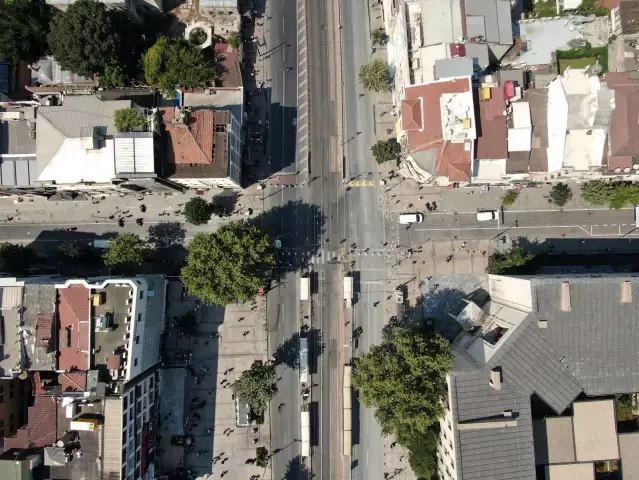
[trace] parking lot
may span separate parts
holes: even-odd
[[[250,477],[269,480],[269,471],[246,462],[255,457],[256,447],[263,446],[270,450],[268,413],[263,424],[237,427],[235,402],[229,385],[257,360],[266,361],[266,336],[263,299],[258,300],[257,304],[231,305],[226,308],[200,305],[195,297],[187,296],[183,298],[181,284],[176,281],[169,285],[169,324],[173,324],[188,312],[194,312],[197,320],[196,334],[180,336],[175,328],[171,327],[165,342],[165,364],[161,416],[162,421],[161,468],[183,467],[200,478],[250,479]],[[172,435],[192,436],[193,445],[187,448],[170,444]],[[174,361],[174,365],[166,365]]]

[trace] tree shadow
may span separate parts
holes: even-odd
[[[234,190],[229,190],[215,196],[211,203],[211,213],[220,217],[227,216],[234,212],[238,203],[241,194]]]
[[[186,231],[182,223],[176,221],[172,222],[162,222],[149,226],[148,231],[148,240],[152,247],[156,249],[164,249],[178,246],[179,247],[183,246],[186,236]]]
[[[319,250],[319,241],[325,227],[326,218],[318,205],[306,203],[299,200],[294,200],[268,210],[249,220],[249,224],[254,225],[269,235],[281,245],[277,252],[278,256],[278,272],[280,276],[306,267],[311,259]]]
[[[306,338],[308,343],[307,346],[308,349],[307,358],[311,372],[314,371],[313,367],[316,363],[317,359],[324,351],[325,345],[321,331],[315,328],[311,328],[301,333],[296,332],[288,339],[278,346],[274,353],[277,363],[284,365],[292,369],[298,369],[300,366],[300,338]]]
[[[311,476],[310,472],[304,463],[301,456],[298,455],[290,460],[287,465],[287,468],[283,480],[310,480]]]

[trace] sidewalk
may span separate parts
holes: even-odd
[[[184,221],[183,215],[178,213],[186,202],[197,195],[193,191],[182,194],[178,193],[170,195],[151,195],[139,197],[113,195],[111,196],[97,197],[93,200],[79,201],[49,201],[42,197],[25,198],[22,202],[17,203],[11,198],[0,199],[0,225],[33,224],[53,224],[73,226],[100,223],[113,223],[115,220],[108,217],[128,210],[131,216],[126,223],[132,223],[139,217],[145,222],[157,222]],[[246,218],[243,214],[247,208],[252,208],[253,216],[263,211],[262,192],[257,191],[240,193],[232,219]],[[231,195],[232,193],[219,189],[206,191],[201,197],[210,202],[215,198],[222,199],[224,195]],[[145,213],[140,210],[140,205],[145,205]]]

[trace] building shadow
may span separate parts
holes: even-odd
[[[307,467],[304,463],[302,457],[298,455],[290,460],[287,465],[285,475],[282,480],[309,480],[311,476],[310,472]]]

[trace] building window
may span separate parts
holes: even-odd
[[[140,290],[139,294],[139,298],[140,300],[144,298],[144,291],[142,290]]]
[[[134,366],[136,366],[137,368],[138,364],[138,358],[135,358],[134,361]]]
[[[139,334],[138,336],[137,334],[135,338],[135,343],[138,344],[139,344],[140,338]]]
[[[137,317],[137,321],[140,322],[142,321],[142,313],[139,313]]]
[[[15,383],[12,381],[9,386],[9,398],[12,399],[14,398],[15,390]]]
[[[128,407],[128,395],[125,395],[123,398],[123,408],[125,411]]]
[[[123,423],[126,427],[127,423],[127,419],[128,420],[126,411],[123,415]]]
[[[4,386],[2,385],[0,385],[0,403],[1,405],[4,401],[4,395],[3,397],[4,390]]]

